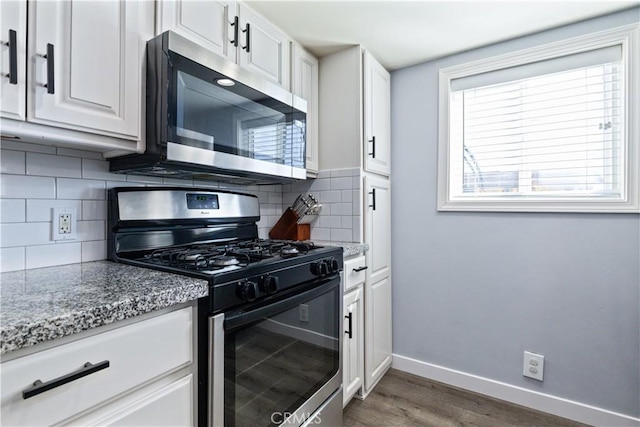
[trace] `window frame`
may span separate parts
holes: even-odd
[[[439,74],[438,164],[437,185],[437,210],[444,211],[534,212],[589,212],[640,213],[640,38],[640,24],[636,23],[612,29],[581,36],[440,69]],[[559,197],[519,198],[515,196],[451,197],[451,183],[450,172],[452,168],[451,150],[449,138],[450,132],[450,123],[449,112],[452,80],[473,75],[555,58],[614,45],[622,45],[624,84],[627,89],[623,96],[625,103],[623,137],[625,172],[622,191],[623,197],[617,200],[582,197]]]

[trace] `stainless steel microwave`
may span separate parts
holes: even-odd
[[[239,177],[258,182],[284,181],[306,178],[305,162],[306,134],[306,102],[271,82],[264,80],[169,30],[147,42],[146,127],[146,151],[141,154],[132,154],[110,159],[110,171],[179,178],[208,179]]]

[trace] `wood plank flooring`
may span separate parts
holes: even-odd
[[[583,424],[526,408],[426,379],[404,372],[391,369],[380,382],[369,396],[363,401],[354,398],[344,410],[344,427],[435,426],[440,427],[463,426],[495,427],[499,426],[572,427],[585,427]]]

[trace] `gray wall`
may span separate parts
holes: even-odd
[[[394,339],[393,349],[396,354],[636,417],[640,415],[640,216],[631,214],[565,214],[436,212],[438,68],[550,42],[556,40],[639,21],[640,8],[631,10],[471,51],[392,72],[392,219]],[[525,349],[545,355],[545,378],[543,383],[522,377],[523,353]],[[409,216],[410,212],[420,212],[418,217]]]

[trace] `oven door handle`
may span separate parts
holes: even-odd
[[[318,286],[297,295],[274,302],[260,308],[228,317],[224,321],[224,329],[227,331],[235,329],[273,315],[283,312],[304,302],[328,292],[334,288],[340,286],[340,277],[336,276]]]

